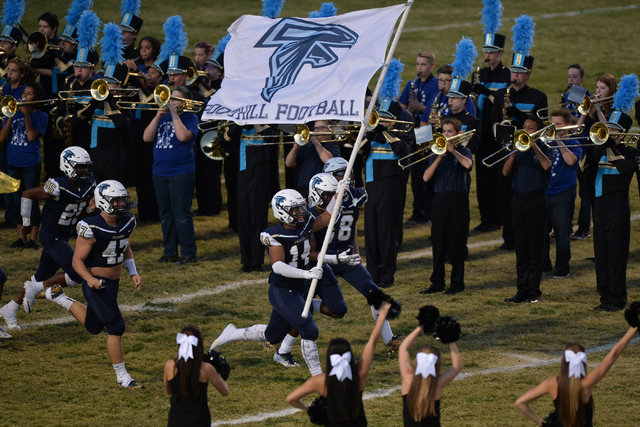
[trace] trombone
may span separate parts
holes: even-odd
[[[640,137],[640,133],[632,133],[610,132],[607,125],[602,122],[596,122],[589,128],[589,136],[580,136],[572,138],[554,138],[551,140],[562,140],[569,139],[573,140],[580,139],[589,139],[592,143],[578,144],[574,144],[570,147],[593,146],[603,145],[611,136],[618,136],[629,137],[629,139],[620,142],[624,144],[635,144]],[[549,148],[553,148],[557,149],[562,147],[559,146],[549,146]]]
[[[593,104],[607,102],[612,100],[614,96],[609,96],[601,98],[591,98],[585,95],[581,103],[575,108],[570,109],[569,111],[578,111],[582,115],[587,115],[592,108]],[[536,112],[536,115],[542,120],[547,120],[550,118],[550,114],[542,116],[541,112],[548,112],[553,110],[557,108],[564,108],[568,105],[574,102],[569,101],[567,102],[558,104],[541,109]]]
[[[227,155],[217,136],[231,125],[232,121],[226,121],[221,123],[217,120],[204,122],[199,123],[198,127],[203,133],[200,140],[200,149],[205,156],[213,160],[223,160]],[[208,127],[215,122],[217,126]]]
[[[407,132],[411,131],[414,125],[414,121],[405,121],[394,119],[385,118],[380,116],[377,110],[373,110],[367,121],[365,123],[365,130],[368,132],[373,131],[377,127],[380,122],[393,123],[404,125],[408,125],[403,128],[399,129],[388,129],[387,131],[403,132]]]
[[[196,82],[199,77],[208,77],[208,73],[206,71],[202,70],[196,70],[195,67],[191,66],[187,69],[187,73],[186,86],[190,86]]]
[[[164,108],[166,108],[171,100],[175,100],[183,102],[183,107],[181,108],[181,112],[191,112],[196,113],[200,111],[204,108],[204,102],[189,99],[181,97],[171,96],[171,88],[167,85],[162,84],[157,86],[154,90],[153,95],[154,102],[119,101],[115,104],[121,109],[146,110],[158,110]]]
[[[91,98],[97,101],[103,101],[108,98],[111,93],[115,97],[129,97],[138,93],[139,89],[135,88],[116,88],[110,89],[108,83],[103,79],[97,79],[92,82],[90,89],[71,90],[61,91],[58,92],[58,96],[60,100],[65,101],[85,102],[90,101]]]
[[[524,152],[528,151],[533,145],[536,139],[540,139],[546,142],[554,138],[556,129],[554,124],[550,124],[537,131],[530,134],[526,131],[521,129],[516,130],[512,142],[502,147],[497,151],[482,159],[482,163],[487,167],[491,167],[499,163],[517,151]],[[493,161],[489,160],[503,152],[504,151],[508,151],[508,153]]]
[[[16,100],[13,96],[9,95],[4,95],[0,100],[0,110],[1,116],[8,117],[12,117],[16,114],[17,110],[20,106],[27,105],[38,105],[43,106],[52,105],[59,101],[57,99],[51,99],[31,101],[20,101]]]
[[[38,31],[29,34],[27,41],[27,50],[30,56],[31,60],[41,58],[49,51],[55,51],[58,53],[54,59],[58,68],[62,73],[74,64],[70,61],[64,61],[60,56],[63,49],[58,46],[49,44],[46,36]]]
[[[441,156],[447,153],[447,143],[451,142],[455,145],[462,143],[462,144],[466,144],[474,137],[476,130],[473,129],[448,138],[447,138],[441,133],[438,132],[433,134],[433,141],[425,147],[422,148],[399,159],[398,160],[398,165],[404,170],[429,158],[434,155]],[[427,150],[432,152],[430,154],[426,154]],[[411,159],[410,163],[405,163],[406,161]],[[417,159],[413,160],[414,157],[418,157]]]

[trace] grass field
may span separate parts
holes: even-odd
[[[13,332],[14,339],[0,341],[0,425],[165,425],[169,402],[162,389],[162,365],[176,354],[175,333],[189,323],[201,327],[207,347],[229,321],[241,326],[267,322],[270,310],[267,300],[267,273],[241,273],[237,237],[221,233],[227,226],[226,210],[216,217],[195,217],[199,263],[187,266],[167,266],[154,263],[162,253],[160,224],[141,224],[130,240],[144,284],[137,294],[128,278],[121,281],[120,299],[128,329],[124,338],[127,368],[134,378],[146,384],[146,390],[127,391],[118,386],[106,355],[105,335],[91,336],[57,306],[39,300],[32,315],[19,314],[18,322],[29,327]],[[429,231],[424,225],[405,228],[395,285],[389,292],[403,304],[403,314],[391,324],[395,334],[405,335],[413,329],[418,308],[432,303],[462,323],[462,336],[459,342],[464,364],[463,373],[443,394],[442,425],[529,425],[512,405],[513,400],[545,377],[557,373],[561,350],[568,341],[579,341],[591,350],[617,341],[627,328],[621,313],[596,313],[592,309],[597,303],[594,264],[585,258],[593,254],[592,239],[572,243],[571,278],[553,281],[548,273],[543,276],[541,302],[531,305],[507,305],[502,300],[515,292],[515,254],[498,250],[499,232],[469,235],[470,256],[466,266],[466,292],[453,296],[420,296],[416,292],[426,286],[431,269]],[[636,71],[640,43],[635,30],[640,14],[637,5],[621,1],[541,2],[505,1],[503,33],[507,35],[507,55],[510,60],[510,29],[516,16],[529,12],[536,20],[535,68],[530,83],[548,94],[550,103],[555,103],[566,86],[566,65],[579,61],[585,68],[589,90],[600,73],[610,72],[618,76]],[[235,343],[221,348],[231,365],[230,394],[226,399],[210,391],[209,400],[213,420],[218,423],[289,409],[283,398],[309,376],[306,367],[286,370],[273,362],[272,355],[256,343]],[[416,0],[396,53],[406,64],[404,78],[412,77],[415,52],[427,48],[436,52],[438,65],[451,60],[455,45],[463,34],[481,42],[480,1],[459,0],[447,3]],[[177,8],[175,2],[145,0],[142,7],[143,34],[161,36],[161,26],[168,15],[181,13],[187,25],[191,46],[203,38],[215,44],[235,18],[246,13],[260,13],[260,2],[243,0],[225,3],[196,1]],[[640,414],[637,410],[640,345],[631,345],[594,392],[596,425],[640,425]],[[380,344],[366,390],[381,395],[364,403],[371,426],[400,426],[402,413],[397,362]],[[342,335],[350,340],[359,355],[373,326],[369,309],[360,295],[347,285],[342,288],[350,311],[344,319],[316,318],[321,332],[317,346],[323,359],[329,338]],[[36,269],[39,251],[8,249],[15,232],[5,229],[0,247],[0,263],[10,276],[0,303],[4,305]],[[640,300],[640,220],[632,220],[628,283],[629,301]],[[66,16],[68,1],[29,1],[23,24],[30,32],[38,15],[46,9]],[[320,6],[320,2],[290,0],[284,7],[282,16],[304,16]],[[105,23],[119,18],[119,0],[100,0],[94,8]],[[340,13],[395,3],[391,1],[352,0],[335,3]],[[261,420],[258,425],[298,425],[308,423],[303,413]],[[551,400],[542,398],[533,407],[542,415],[552,409]],[[473,228],[479,221],[474,187],[470,196]],[[607,352],[602,349],[589,354],[590,367],[595,366]],[[636,188],[631,188],[632,213],[640,213]],[[68,290],[68,295],[83,301],[79,288]],[[404,216],[410,216],[410,191]],[[302,363],[298,344],[292,353]],[[418,344],[431,342],[422,336]]]

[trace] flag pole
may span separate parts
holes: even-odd
[[[358,153],[365,133],[365,122],[368,122],[374,107],[383,81],[394,53],[414,0],[408,0],[404,11],[388,52],[363,120],[361,120],[359,133],[353,147],[352,151],[344,177],[340,183],[335,203],[327,229],[322,247],[317,257],[317,266],[322,267],[324,259],[334,228],[334,224],[340,213],[342,201],[344,196],[345,188],[343,184],[349,180]],[[312,279],[301,317],[307,319],[318,281],[318,279]]]

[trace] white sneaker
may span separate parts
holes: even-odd
[[[215,350],[219,347],[229,342],[229,336],[231,332],[237,329],[233,323],[228,323],[225,327],[222,332],[213,342],[210,347],[210,350]]]
[[[1,328],[0,329],[0,339],[9,339],[13,337],[8,333],[6,332]]]
[[[281,354],[276,351],[274,354],[273,360],[278,363],[285,367],[298,367],[300,366],[294,359],[291,352],[283,354]]]
[[[9,330],[20,330],[21,328],[17,323],[17,312],[11,312],[3,307],[1,308],[0,309],[0,314],[4,319]]]
[[[25,281],[24,284],[25,291],[25,295],[23,301],[23,307],[26,313],[28,314],[32,312],[35,303],[36,295],[39,291],[38,291],[34,282],[29,281]]]

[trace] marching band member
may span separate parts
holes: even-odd
[[[154,37],[150,36],[145,36],[139,41],[138,49],[140,56],[136,62],[137,68],[138,71],[146,75],[149,68],[155,62],[158,57],[160,53],[161,45],[160,41]]]
[[[500,0],[483,0],[482,21],[484,25],[484,37],[483,50],[487,66],[481,68],[474,74],[473,91],[477,96],[477,116],[482,122],[482,131],[479,135],[481,140],[476,155],[476,159],[483,159],[492,153],[496,152],[499,148],[495,141],[493,131],[492,112],[496,94],[498,90],[507,88],[511,81],[510,70],[501,62],[504,51],[505,35],[497,33],[501,25],[502,12],[503,8]],[[479,160],[475,165],[478,207],[480,214],[480,224],[474,227],[474,231],[487,232],[499,229],[502,222],[500,207],[500,189],[499,184],[502,176],[499,168],[488,168]]]
[[[82,13],[86,10],[90,10],[92,6],[92,0],[73,0],[68,10],[68,13],[65,19],[67,23],[59,37],[59,44],[62,49],[61,58],[65,63],[70,64],[76,59],[78,42],[78,26]],[[57,67],[51,69],[52,73],[51,90],[52,94],[57,94],[58,91],[62,89],[68,76],[73,74],[73,67],[68,67],[64,70]],[[54,168],[51,173],[56,174],[55,169],[58,165],[54,165]],[[62,143],[60,143],[60,152],[62,149]]]
[[[3,5],[2,28],[0,35],[0,61],[0,68],[4,69],[8,61],[16,56],[15,52],[20,42],[26,42],[28,36],[26,32],[20,24],[25,8],[25,4],[24,0],[5,0]]]
[[[545,255],[543,271],[549,270],[551,266],[549,252],[551,227],[555,234],[556,247],[555,270],[552,278],[568,278],[570,274],[570,262],[571,256],[570,241],[572,221],[574,210],[576,194],[578,161],[582,156],[582,147],[576,146],[579,141],[557,139],[555,143],[556,149],[550,151],[550,158],[552,165],[548,187],[546,191],[547,207],[547,216],[548,226],[545,235]],[[557,129],[572,124],[571,115],[567,109],[551,111],[551,120]],[[556,138],[563,138],[567,136],[567,131],[556,131]]]
[[[505,176],[513,175],[512,184],[513,195],[511,205],[513,224],[513,231],[516,255],[517,291],[513,297],[505,298],[505,302],[521,303],[525,302],[536,303],[542,294],[540,287],[543,263],[544,236],[546,232],[546,203],[545,192],[548,186],[549,174],[552,164],[549,158],[547,148],[537,138],[530,141],[531,148],[526,151],[515,150],[508,158],[504,164],[502,172]],[[523,129],[530,134],[541,129],[543,125],[542,121],[535,116],[531,116],[525,120]]]
[[[426,109],[427,101],[436,95],[438,91],[438,79],[433,77],[432,71],[435,64],[435,54],[425,50],[418,53],[416,61],[417,78],[408,81],[399,99],[401,106],[412,113],[415,127],[420,127],[420,118]],[[430,220],[430,216],[431,208],[430,204],[431,198],[427,198],[426,188],[422,180],[422,176],[426,167],[424,163],[420,163],[411,167],[410,171],[411,179],[411,187],[413,198],[412,214],[408,222],[411,223],[424,223]],[[418,149],[417,144],[414,144],[410,147],[412,152]]]
[[[72,267],[73,249],[67,241],[75,232],[75,226],[80,217],[93,211],[88,206],[93,195],[95,186],[91,170],[91,160],[88,153],[83,148],[71,146],[63,150],[59,158],[59,169],[64,175],[48,179],[44,186],[29,189],[22,193],[21,210],[23,221],[30,220],[29,214],[30,208],[40,200],[45,200],[41,218],[42,227],[39,234],[42,250],[37,270],[9,303],[0,309],[0,313],[4,318],[9,328],[17,328],[17,310],[22,303],[26,313],[30,313],[35,303],[36,295],[40,292],[55,285],[72,286],[81,284],[82,279]],[[63,273],[56,273],[59,269],[63,269]],[[62,299],[66,303],[71,299]]]
[[[568,84],[562,96],[561,101],[562,104],[567,104],[563,107],[569,111],[570,111],[571,117],[571,124],[575,124],[581,116],[581,113],[577,110],[578,105],[574,102],[569,102],[568,99],[570,89],[574,86],[582,88],[585,73],[583,68],[580,64],[576,63],[568,66],[567,71],[567,80]],[[587,90],[586,96],[590,96]]]
[[[629,255],[630,227],[629,186],[633,176],[638,170],[638,159],[640,152],[635,148],[623,143],[624,135],[610,136],[604,144],[587,147],[584,171],[587,175],[594,195],[593,216],[597,290],[600,296],[600,304],[594,308],[598,311],[618,311],[623,309],[627,302],[626,273]],[[632,74],[623,76],[614,97],[613,110],[607,122],[609,132],[627,132],[633,123],[631,117],[624,112],[633,109],[633,102],[638,96],[638,78]]]
[[[2,87],[2,95],[10,95],[17,100],[21,99],[23,91],[25,87],[23,79],[29,70],[29,66],[27,62],[21,58],[15,57],[8,61],[6,69],[6,82]]]
[[[122,19],[120,23],[120,27],[122,31],[124,46],[124,52],[123,54],[126,61],[126,65],[132,70],[136,70],[136,61],[140,58],[140,54],[139,50],[135,48],[135,43],[139,32],[144,22],[139,16],[140,6],[141,0],[122,0],[121,7]]]
[[[439,90],[435,96],[429,100],[427,104],[428,108],[421,117],[420,126],[433,125],[435,131],[440,130],[440,125],[438,122],[441,120],[442,116],[450,114],[448,106],[448,94],[453,78],[452,79],[453,68],[450,64],[446,64],[437,69],[438,83],[438,88]],[[473,115],[475,115],[475,106],[472,100],[468,98],[464,108]],[[431,114],[434,107],[436,115]]]
[[[451,279],[449,289],[444,292],[448,294],[455,294],[465,290],[464,277],[465,250],[469,228],[469,217],[468,196],[470,179],[469,172],[473,165],[472,154],[470,149],[462,144],[448,141],[446,155],[431,156],[428,160],[428,166],[423,176],[425,182],[433,179],[435,195],[433,202],[432,226],[431,230],[433,254],[433,271],[430,279],[431,285],[419,293],[426,294],[439,292],[445,290],[445,260],[448,254],[452,264]],[[444,136],[449,139],[461,133],[462,125],[460,121],[454,118],[446,118],[442,123]]]
[[[204,70],[206,62],[212,55],[214,51],[214,47],[209,43],[205,41],[199,41],[194,47],[194,63],[197,70]]]

